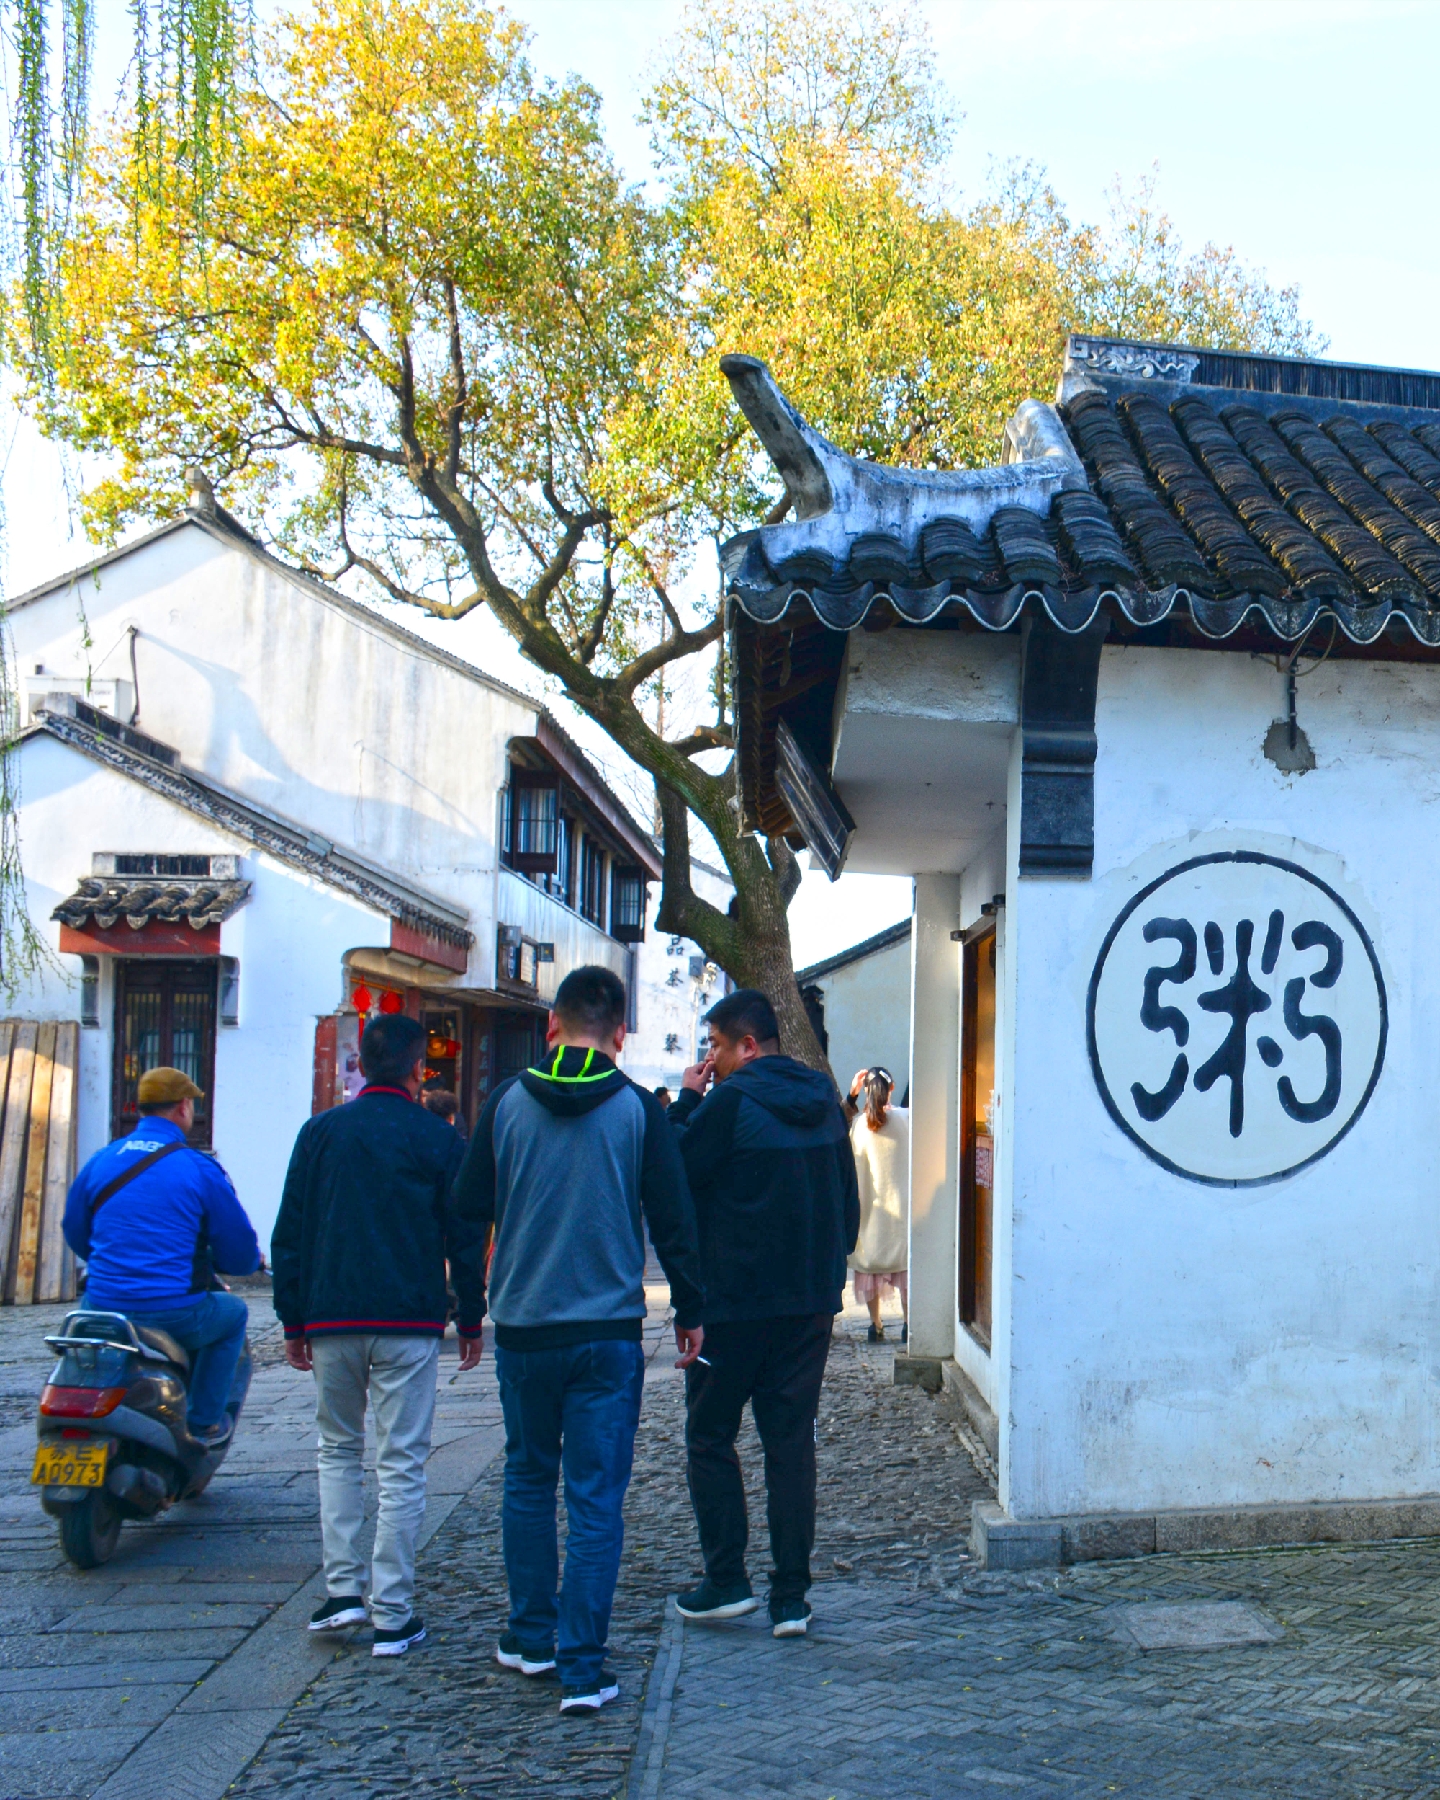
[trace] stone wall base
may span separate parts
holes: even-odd
[[[1052,1568],[1083,1561],[1138,1557],[1153,1554],[1375,1541],[1440,1536],[1440,1495],[1408,1499],[1165,1511],[1147,1514],[1078,1515],[1046,1520],[1014,1520],[994,1501],[975,1501],[972,1510],[971,1552],[978,1566],[994,1569]]]

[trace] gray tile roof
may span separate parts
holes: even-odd
[[[752,620],[775,624],[798,602],[830,629],[852,630],[879,600],[911,624],[963,610],[989,629],[1006,629],[1029,603],[1043,606],[1064,631],[1082,630],[1102,608],[1143,629],[1185,613],[1203,638],[1225,639],[1245,627],[1294,643],[1324,616],[1354,644],[1371,645],[1387,631],[1429,648],[1440,647],[1440,375],[1072,338],[1059,412],[1088,484],[1065,488],[1030,506],[1001,504],[979,520],[919,514],[908,537],[861,529],[828,548],[796,547],[794,527],[740,533],[722,551],[731,594]],[[910,471],[894,470],[895,482],[915,481]]]
[[[50,917],[80,930],[92,921],[100,929],[109,929],[122,919],[135,931],[150,922],[187,923],[196,931],[219,924],[234,914],[249,898],[253,884],[243,880],[157,880],[134,877],[96,876],[82,878],[76,890],[56,907]]]
[[[232,835],[438,941],[467,950],[474,943],[466,911],[421,890],[290,821],[232,793],[203,775],[146,752],[157,748],[174,757],[172,753],[74,700],[67,711],[42,711],[22,737],[22,741],[44,733],[145,786]]]

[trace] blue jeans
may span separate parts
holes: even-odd
[[[506,1462],[502,1516],[504,1553],[511,1605],[510,1628],[525,1649],[549,1656],[553,1646],[562,1685],[592,1692],[600,1679],[623,1543],[623,1504],[630,1477],[643,1388],[644,1358],[640,1342],[594,1340],[555,1350],[518,1352],[497,1346],[496,1363],[506,1429]],[[564,1577],[557,1608],[558,1558],[555,1490],[563,1465],[568,1532]]]
[[[238,1380],[248,1321],[248,1306],[237,1295],[213,1290],[172,1308],[121,1308],[132,1321],[166,1330],[192,1355],[192,1366],[188,1389],[188,1424],[192,1433],[220,1423]]]

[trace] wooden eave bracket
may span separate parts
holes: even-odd
[[[1109,625],[1101,614],[1082,633],[1065,634],[1044,614],[1036,612],[1026,619],[1023,638],[1021,688],[1022,761],[1019,872],[1022,877],[1063,875],[1088,879],[1092,873],[1094,849],[1094,770],[1097,752],[1095,714],[1100,654]]]

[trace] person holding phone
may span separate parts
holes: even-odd
[[[834,1317],[841,1309],[847,1262],[860,1229],[857,1179],[846,1120],[829,1076],[782,1053],[776,1012],[763,992],[741,989],[722,1000],[706,1015],[710,1044],[705,1059],[685,1071],[682,1089],[665,1116],[677,1132],[697,1211],[706,1299],[704,1358],[687,1371],[687,1471],[705,1565],[705,1579],[676,1602],[686,1618],[714,1621],[741,1616],[758,1608],[746,1570],[748,1522],[736,1440],[747,1402],[764,1446],[768,1517],[773,1563],[768,1609],[775,1637],[803,1637],[812,1611],[807,1601],[816,1512],[815,1424]]]

